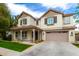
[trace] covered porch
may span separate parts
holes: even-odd
[[[28,26],[16,27],[11,28],[12,36],[13,41],[20,41],[24,42],[22,41],[27,42],[31,42],[32,43],[33,42],[34,43],[43,41],[42,40],[42,34],[43,30],[38,27],[30,25]]]

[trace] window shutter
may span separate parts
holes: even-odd
[[[39,25],[38,20],[36,21],[36,25]]]
[[[20,20],[20,25],[22,25],[22,20]]]
[[[25,24],[27,24],[27,19],[25,19]]]
[[[45,24],[47,24],[47,17],[45,20]]]
[[[54,17],[54,23],[57,23],[57,17]]]

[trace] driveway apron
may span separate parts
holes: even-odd
[[[45,42],[35,45],[37,46],[32,47],[30,51],[26,52],[23,53],[22,56],[79,56],[79,48],[75,47],[75,46],[68,42],[57,42],[49,41],[45,41]]]

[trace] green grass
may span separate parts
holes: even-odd
[[[79,48],[79,44],[72,44],[74,45]]]
[[[9,49],[16,51],[21,52],[26,49],[32,46],[32,45],[23,44],[15,42],[2,41],[0,41],[0,47],[1,47]]]

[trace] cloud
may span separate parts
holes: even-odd
[[[9,4],[11,3],[7,4],[7,5],[10,10],[12,15],[19,15],[22,11],[26,11],[25,12],[30,14],[34,16],[35,17],[40,17],[43,13],[44,12],[33,11],[24,5],[20,5],[12,4],[13,3]]]
[[[36,11],[32,10],[32,8],[28,8],[27,6],[20,4],[16,4],[8,3],[7,6],[8,6],[10,10],[12,15],[19,15],[22,11],[26,11],[25,12],[30,14],[33,15],[33,16],[38,18],[45,13],[45,11],[41,12],[40,9]],[[74,4],[62,3],[55,3],[49,2],[51,3],[47,2],[43,2],[45,3],[41,3],[40,2],[41,6],[35,6],[37,7],[41,7],[42,6],[47,8],[45,9],[54,8],[60,10],[58,11],[63,11],[69,9],[73,6],[74,6]]]
[[[71,6],[68,5],[68,3],[54,3],[50,2],[52,3],[41,3],[41,5],[46,7],[49,8],[54,8],[59,7],[63,9],[64,10],[69,9]]]

